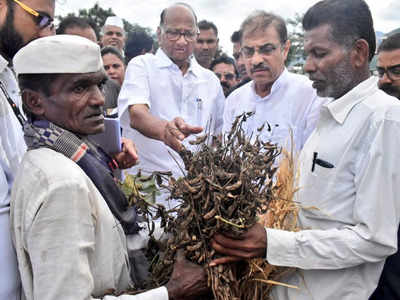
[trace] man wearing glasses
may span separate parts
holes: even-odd
[[[28,1],[10,0],[0,0],[0,88],[0,173],[0,263],[1,269],[0,292],[0,299],[8,299],[13,300],[20,299],[20,285],[14,250],[11,241],[9,231],[9,208],[11,187],[22,156],[26,148],[20,123],[12,110],[9,102],[15,103],[15,106],[21,108],[21,103],[18,86],[13,72],[9,64],[18,50],[31,41],[37,38],[50,35],[54,33],[53,21],[55,0],[32,0]]]
[[[226,97],[238,83],[238,72],[235,63],[233,59],[224,54],[219,57],[215,59],[211,62],[210,68],[220,80],[224,93]]]
[[[256,113],[244,124],[247,136],[255,136],[256,130],[266,122],[270,123],[269,130],[262,131],[261,138],[265,141],[271,141],[285,147],[291,148],[293,146],[296,150],[300,150],[313,129],[318,116],[321,102],[312,86],[310,81],[305,76],[291,73],[286,70],[285,63],[291,42],[287,40],[287,31],[285,22],[281,17],[262,11],[256,11],[244,20],[241,26],[241,51],[248,74],[252,81],[235,90],[227,99],[225,107],[223,132],[229,131],[236,116],[242,113],[251,111]],[[291,130],[293,134],[294,146],[288,143]]]
[[[378,84],[379,88],[386,92],[386,93],[395,97],[400,100],[400,33],[398,33],[390,36],[384,40],[378,49],[377,71],[380,78]]]
[[[223,91],[217,78],[212,72],[200,66],[192,56],[198,33],[197,22],[195,14],[190,6],[186,4],[178,3],[163,10],[157,31],[160,48],[155,55],[149,54],[133,58],[127,68],[125,80],[122,86],[119,98],[119,109],[124,135],[134,140],[140,157],[139,168],[146,172],[171,170],[175,176],[182,176],[182,169],[184,165],[177,152],[182,149],[182,144],[186,147],[191,147],[185,138],[192,134],[200,133],[204,129],[211,134],[216,135],[221,132],[224,101]],[[169,207],[171,206],[164,202]]]

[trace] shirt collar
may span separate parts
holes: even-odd
[[[8,61],[2,56],[0,54],[0,73],[1,73],[5,70],[8,65]]]
[[[374,76],[369,77],[371,78],[366,79],[340,98],[333,100],[326,104],[327,108],[333,117],[338,123],[343,124],[353,107],[375,92],[378,88],[377,86],[378,78]]]
[[[274,82],[271,88],[271,89],[270,93],[266,96],[261,99],[267,99],[273,94],[277,92],[285,83],[288,76],[288,72],[286,68],[284,68],[282,72],[279,76]],[[255,84],[254,79],[251,83],[254,94],[261,98],[261,97],[257,95],[255,88]]]
[[[160,48],[156,51],[156,55],[159,59],[158,58],[157,64],[159,68],[170,67],[176,64],[166,55],[166,53]],[[187,73],[191,72],[192,73],[196,76],[198,76],[200,71],[200,66],[197,62],[193,55],[191,55],[190,60],[190,64]]]

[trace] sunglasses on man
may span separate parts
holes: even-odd
[[[54,21],[52,17],[45,13],[39,12],[31,8],[18,0],[12,0],[16,3],[23,9],[28,13],[35,17],[35,21],[38,26],[41,30],[46,28],[50,26],[51,30],[54,26],[53,21]]]

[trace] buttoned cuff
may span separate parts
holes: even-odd
[[[266,228],[267,236],[267,256],[266,258],[269,264],[277,266],[286,266],[291,267],[296,265],[296,233],[287,231],[268,228]]]

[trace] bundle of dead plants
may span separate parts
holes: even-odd
[[[270,203],[276,196],[274,176],[277,169],[275,161],[281,150],[277,146],[268,142],[264,142],[259,139],[262,130],[270,130],[269,126],[259,127],[257,136],[247,138],[243,129],[243,124],[253,114],[249,113],[237,117],[229,134],[224,137],[222,142],[217,139],[210,145],[205,135],[192,142],[198,149],[194,152],[183,150],[180,154],[184,162],[185,175],[178,179],[170,178],[168,186],[172,198],[181,202],[176,218],[170,219],[166,222],[165,230],[170,236],[165,250],[152,265],[152,273],[155,287],[167,282],[172,270],[176,249],[183,249],[188,259],[200,265],[206,265],[218,256],[210,246],[210,241],[215,233],[227,233],[235,235],[239,235],[252,226],[258,221],[258,216],[266,213]],[[207,267],[209,279],[209,284],[212,289],[214,298],[219,300],[226,299],[232,300],[242,298],[241,285],[242,279],[247,277],[250,270],[246,264],[240,263],[233,263],[214,267]]]
[[[294,201],[294,196],[298,189],[297,184],[298,175],[295,163],[296,160],[293,152],[283,151],[281,158],[279,167],[276,178],[275,188],[272,190],[273,194],[272,200],[269,202],[267,212],[259,217],[259,222],[266,227],[290,231],[298,231],[297,219],[299,207]],[[264,258],[253,259],[248,260],[249,268],[249,272],[246,277],[242,281],[240,286],[241,294],[241,299],[245,300],[262,299],[270,299],[270,293],[272,288],[277,285],[285,286],[289,288],[296,288],[298,287],[288,285],[281,281],[286,276],[294,272],[295,268],[282,267],[270,265]]]

